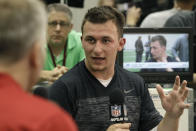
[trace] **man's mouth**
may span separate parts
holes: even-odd
[[[53,38],[55,39],[59,39],[63,37],[59,35],[58,35],[54,35]]]
[[[92,57],[92,58],[96,63],[100,63],[104,61],[105,59],[105,57]]]

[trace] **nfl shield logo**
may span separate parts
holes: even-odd
[[[113,117],[117,117],[121,116],[121,105],[113,105],[115,106],[111,106],[111,116]]]

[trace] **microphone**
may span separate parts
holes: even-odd
[[[119,123],[123,122],[128,121],[127,110],[126,105],[124,103],[124,95],[120,89],[119,88],[115,88],[117,89],[114,89],[111,93],[109,97],[110,99],[110,104],[109,108],[110,116],[110,121],[113,122]]]

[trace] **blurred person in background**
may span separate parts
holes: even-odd
[[[163,27],[166,21],[171,17],[177,13],[182,10],[192,10],[195,2],[195,0],[174,0],[174,3],[173,8],[161,11],[155,12],[152,13],[145,17],[140,26],[141,27]]]
[[[142,38],[140,35],[135,42],[135,46],[136,56],[136,62],[141,62],[142,60],[143,53],[144,49],[143,45]]]
[[[133,27],[137,26],[137,24],[139,20],[142,13],[141,10],[141,8],[137,7],[134,5],[130,7],[129,7],[127,11],[123,11],[122,13],[124,14],[126,19],[126,23],[125,26]],[[99,0],[98,6],[109,6],[119,9],[117,8],[117,4],[116,0]]]
[[[49,81],[49,83],[52,83],[60,77],[61,75],[65,73],[75,65],[79,62],[84,59],[85,55],[83,50],[80,37],[81,37],[81,33],[72,30],[73,25],[72,22],[72,13],[68,6],[65,4],[56,3],[48,5],[47,10],[48,8],[48,20],[47,43],[46,54],[46,58],[43,70],[41,73],[40,77],[41,81]]]
[[[116,2],[115,0],[99,0],[98,5],[99,6],[110,6],[116,8],[117,7]]]
[[[172,55],[174,58],[175,56],[176,61],[181,62],[181,61],[184,62],[188,62],[189,60],[189,56],[188,47],[189,49],[188,45],[189,47],[188,43],[188,39],[189,39],[187,34],[183,35],[177,39],[171,49]]]
[[[151,36],[149,34],[148,39],[145,43],[144,45],[145,51],[145,61],[146,61],[150,58],[152,57],[151,52],[150,46]]]

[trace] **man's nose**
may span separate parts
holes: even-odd
[[[102,43],[99,41],[97,41],[94,48],[94,51],[98,53],[102,51]]]
[[[56,31],[59,31],[61,28],[60,24],[58,23],[56,26]]]
[[[150,53],[153,54],[154,51],[151,47]]]

